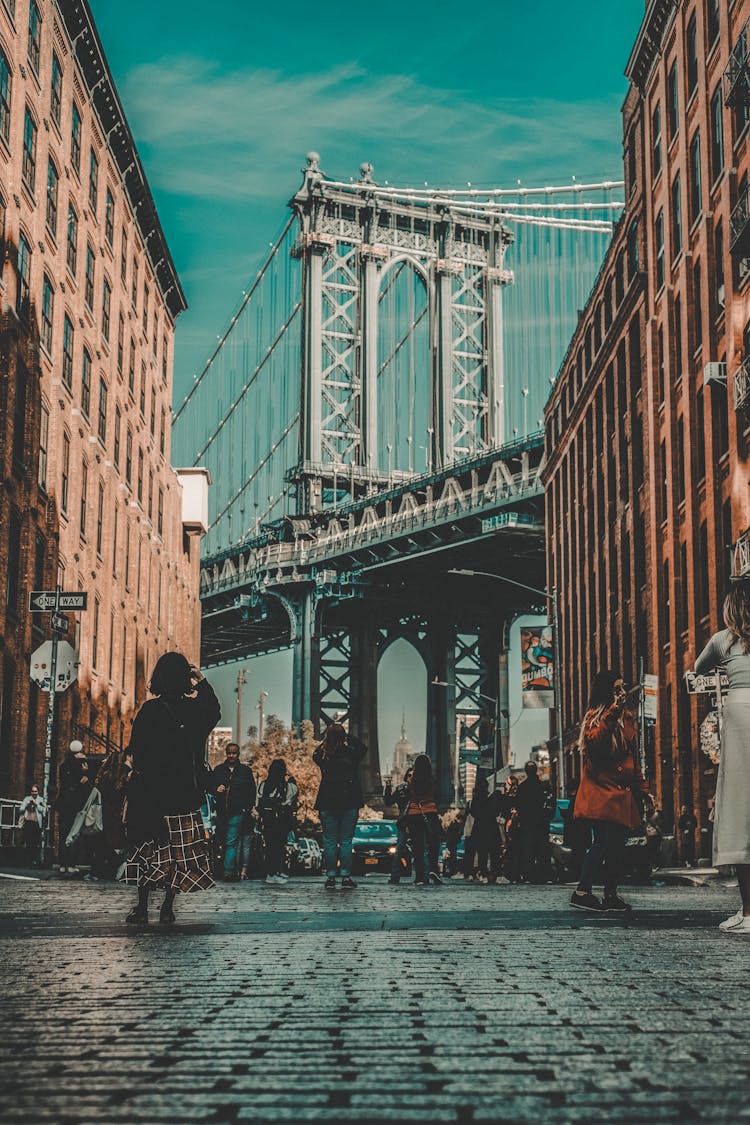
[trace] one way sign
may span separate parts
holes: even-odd
[[[29,611],[38,612],[54,610],[73,611],[83,611],[87,609],[87,592],[61,592],[57,596],[55,591],[36,591],[29,594]]]

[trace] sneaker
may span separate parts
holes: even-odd
[[[610,912],[626,913],[632,911],[632,907],[616,894],[612,895],[605,895],[603,899],[603,907],[605,911]]]
[[[247,881],[249,877],[248,872],[246,868],[243,868],[240,875],[240,880],[243,881]]]
[[[388,880],[388,884],[397,886],[400,885],[400,879],[398,878],[390,877]]]
[[[342,877],[341,888],[346,890],[353,889],[357,888],[357,883],[349,876]]]
[[[279,873],[277,876],[277,880],[282,883],[285,883],[289,881],[290,876],[284,873]]]
[[[126,925],[133,926],[143,926],[148,924],[148,915],[147,911],[136,905],[127,916],[125,920]]]
[[[277,876],[273,875],[267,875],[265,879],[265,883],[269,885],[276,885],[279,881]]]
[[[426,880],[422,879],[415,879],[413,886],[423,887],[427,885],[427,884]]]
[[[742,910],[738,910],[736,914],[728,918],[719,925],[719,929],[724,933],[744,935],[750,935],[750,918],[743,915]]]
[[[65,866],[60,866],[58,870],[59,870],[59,874],[67,874],[68,870],[69,869]]]
[[[433,885],[443,885],[443,881],[441,877],[435,872],[431,871],[428,875],[428,882]]]
[[[605,908],[601,900],[590,892],[583,894],[574,892],[571,897],[570,902],[573,907],[594,912],[603,912]]]
[[[325,889],[330,890],[336,890],[336,876],[328,876],[325,881],[324,885]]]
[[[80,869],[76,866],[72,866],[67,868],[67,873],[70,874],[76,874],[76,875],[80,873]]]
[[[161,906],[159,917],[159,923],[163,926],[172,926],[175,922],[175,916],[171,904],[165,903]]]

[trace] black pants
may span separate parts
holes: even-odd
[[[267,875],[277,875],[283,873],[284,855],[288,832],[283,824],[263,822],[263,836],[265,844]]]
[[[630,830],[625,826],[615,823],[595,820],[592,824],[593,832],[593,842],[586,854],[583,864],[578,889],[591,893],[600,869],[603,869],[603,883],[605,895],[615,895],[623,870],[625,850]]]
[[[425,882],[425,848],[428,856],[428,872],[437,874],[440,827],[440,821],[436,813],[408,815],[408,829],[411,837],[415,871],[415,878],[417,882]]]
[[[471,838],[475,848],[477,859],[478,870],[480,874],[493,878],[497,876],[499,864],[500,838],[499,830],[496,825],[478,830],[474,829]]]

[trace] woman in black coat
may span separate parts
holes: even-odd
[[[129,782],[125,823],[129,853],[122,879],[138,886],[138,902],[125,921],[137,926],[148,922],[148,897],[151,887],[163,887],[166,893],[159,920],[166,925],[174,923],[173,903],[175,894],[213,888],[210,851],[199,809],[205,798],[208,772],[205,762],[205,740],[220,718],[220,705],[210,685],[182,654],[169,652],[156,662],[149,689],[156,698],[145,701],[133,722],[130,743],[134,769]]]
[[[342,889],[353,889],[356,885],[351,877],[352,855],[352,842],[359,811],[364,802],[359,776],[359,766],[366,754],[366,748],[358,739],[347,733],[342,725],[333,722],[327,729],[323,739],[313,754],[313,760],[321,770],[321,781],[315,806],[319,812],[322,826],[324,855],[327,874],[326,889],[336,889],[337,864],[340,858]]]

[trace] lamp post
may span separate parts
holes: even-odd
[[[497,772],[497,760],[499,701],[497,697],[493,698],[477,691],[470,693],[476,697],[492,704],[494,712],[493,721],[493,774]],[[460,757],[460,748],[457,744],[456,750],[454,772],[454,804],[458,807],[458,797],[460,777],[459,773]],[[456,692],[456,684],[434,678],[431,682],[431,686],[442,687]]]
[[[257,706],[259,713],[258,736],[258,743],[261,744],[263,739],[264,715],[265,706],[264,702],[269,693],[261,690]]]
[[[456,568],[449,571],[451,573],[471,577],[484,577],[501,581],[545,598],[552,605],[555,710],[556,714],[557,768],[557,779],[558,795],[565,796],[565,786],[561,691],[558,596],[556,586],[551,590],[535,587],[503,575],[487,572]]]
[[[242,744],[242,698],[243,688],[246,682],[246,678],[250,673],[245,668],[238,670],[237,679],[237,684],[235,691],[237,698],[236,721],[236,739],[241,750]]]

